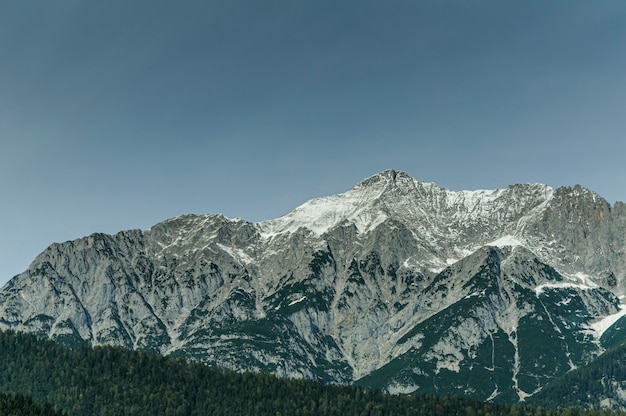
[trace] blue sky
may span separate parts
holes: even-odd
[[[0,284],[21,271],[48,245],[97,232],[114,233],[126,228],[148,228],[161,220],[184,213],[217,213],[254,221],[278,217],[310,198],[342,192],[366,177],[388,168],[407,171],[411,176],[455,190],[501,188],[513,183],[540,182],[554,186],[582,184],[611,201],[626,201],[626,5],[623,1],[465,0],[401,1],[286,0],[172,1],[78,1],[46,2],[24,0],[0,2]]]

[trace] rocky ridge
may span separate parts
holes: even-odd
[[[542,184],[513,185],[505,189],[453,192],[390,170],[368,178],[343,194],[311,200],[278,219],[256,223],[229,219],[221,215],[185,215],[159,223],[148,230],[126,230],[115,235],[97,234],[49,247],[24,271],[0,290],[0,326],[39,334],[70,345],[83,342],[152,350],[240,370],[261,370],[291,377],[309,377],[329,382],[356,383],[407,393],[416,391],[464,394],[481,399],[524,400],[553,378],[594,358],[603,348],[599,339],[609,322],[617,322],[621,313],[619,297],[625,294],[626,210],[621,202],[612,206],[596,194],[579,186],[554,189]]]

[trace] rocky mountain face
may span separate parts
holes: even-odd
[[[540,390],[550,380],[594,359],[604,349],[600,336],[623,315],[619,300],[626,292],[626,209],[621,202],[612,206],[595,193],[580,187],[553,189],[544,185],[514,185],[502,190],[453,192],[394,171],[386,171],[362,181],[347,193],[311,200],[279,219],[256,223],[228,219],[221,215],[185,215],[159,223],[147,231],[133,230],[111,235],[97,234],[46,248],[25,272],[12,279],[0,290],[0,327],[36,333],[69,345],[84,343],[117,345],[191,358],[213,365],[242,370],[268,371],[287,377],[308,377],[324,381],[380,387],[396,393],[427,392],[462,394],[483,400],[519,401]]]

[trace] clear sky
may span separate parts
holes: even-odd
[[[278,217],[310,198],[344,192],[362,179],[391,167],[453,190],[501,188],[513,183],[540,182],[554,186],[582,184],[613,202],[626,199],[626,1],[465,0],[399,1],[292,0],[164,1],[159,0],[55,1],[22,0],[0,2],[0,284],[21,271],[48,245],[99,232],[113,233],[128,228],[147,228],[164,219],[184,213],[220,213],[253,221]]]

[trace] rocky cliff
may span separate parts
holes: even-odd
[[[621,202],[612,206],[595,193],[580,187],[555,189],[539,184],[514,185],[502,190],[453,192],[394,171],[385,171],[361,182],[344,194],[311,200],[279,219],[255,223],[228,219],[221,215],[185,215],[165,221],[145,231],[133,230],[111,235],[97,234],[49,247],[24,271],[0,290],[0,327],[28,331],[71,345],[79,343],[110,344],[182,356],[229,368],[266,371],[289,377],[309,377],[329,382],[358,383],[398,392],[460,393],[481,399],[521,400],[539,390],[549,380],[594,358],[603,348],[599,338],[622,314],[619,297],[626,292],[626,210]]]

